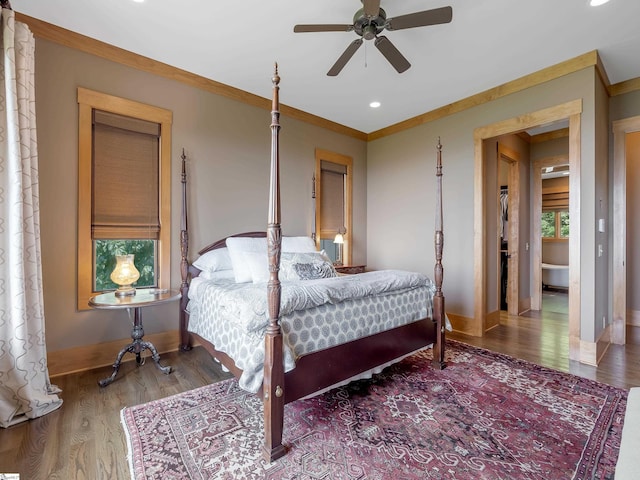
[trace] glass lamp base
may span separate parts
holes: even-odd
[[[127,286],[120,286],[115,292],[115,296],[119,297],[132,296],[136,294],[136,289],[134,288],[130,285],[125,285]]]

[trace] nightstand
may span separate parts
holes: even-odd
[[[113,371],[110,377],[98,381],[99,387],[104,387],[113,382],[120,367],[123,356],[126,352],[135,353],[137,365],[142,365],[141,353],[146,349],[150,350],[153,360],[160,371],[165,374],[171,373],[171,367],[160,365],[160,356],[152,343],[142,339],[144,335],[141,308],[178,300],[182,297],[179,291],[163,289],[149,288],[145,289],[136,289],[136,295],[118,297],[112,292],[96,295],[89,300],[89,306],[98,309],[134,309],[134,319],[131,336],[133,341],[124,347],[119,353],[113,366]]]
[[[349,274],[353,274],[364,273],[366,265],[343,265],[339,266],[335,266],[335,268],[338,273]]]

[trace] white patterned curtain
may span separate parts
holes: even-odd
[[[0,68],[0,326],[0,426],[6,427],[24,420],[39,417],[59,407],[63,401],[56,395],[60,390],[50,384],[47,365],[41,263],[38,177],[35,106],[34,69],[35,40],[27,25],[15,22],[14,11],[2,7],[1,37],[3,58]]]

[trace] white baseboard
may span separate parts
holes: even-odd
[[[88,370],[113,364],[120,350],[131,342],[131,338],[78,347],[48,353],[47,357],[48,367],[50,377]],[[178,330],[145,335],[144,340],[151,342],[160,354],[178,350],[179,340],[179,334]],[[127,353],[122,361],[134,360],[135,356]]]

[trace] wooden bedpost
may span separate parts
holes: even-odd
[[[187,217],[186,164],[186,156],[183,148],[181,157],[182,161],[182,171],[181,175],[182,191],[182,200],[181,223],[180,242],[181,260],[180,264],[181,278],[181,285],[180,289],[181,293],[180,308],[179,316],[180,322],[180,344],[179,346],[181,351],[186,351],[191,349],[191,339],[187,327],[187,316],[186,309],[188,301],[188,248],[188,222]]]
[[[442,259],[444,239],[443,230],[442,189],[442,146],[438,137],[437,152],[436,181],[436,208],[435,231],[435,255],[436,261],[434,269],[434,274],[436,286],[436,291],[433,303],[433,317],[436,324],[437,331],[436,342],[433,349],[433,354],[432,365],[438,369],[443,369],[446,365],[444,358],[445,338],[445,300],[442,292],[443,272]]]
[[[270,126],[272,134],[269,202],[267,236],[267,244],[269,271],[269,279],[267,285],[269,324],[266,331],[265,347],[264,377],[262,390],[263,400],[265,441],[263,448],[263,455],[266,461],[271,462],[285,454],[285,449],[282,443],[284,408],[284,387],[283,344],[281,328],[279,323],[281,294],[281,286],[278,275],[280,266],[281,248],[280,201],[279,158],[279,85],[280,80],[276,63],[273,79],[272,121]]]

